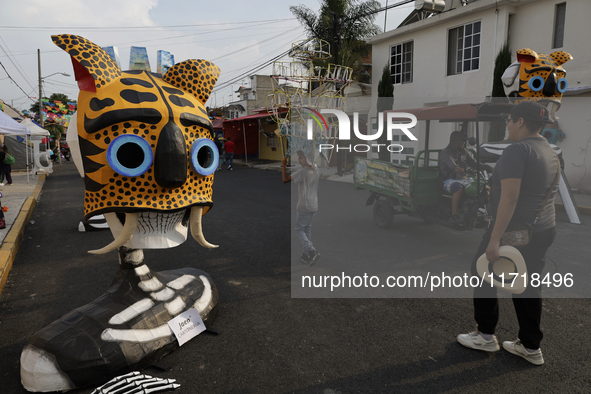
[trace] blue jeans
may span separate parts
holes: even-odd
[[[303,253],[307,253],[315,249],[312,243],[311,238],[311,233],[312,221],[314,216],[316,212],[303,212],[299,210],[296,210],[296,219],[295,232],[298,237],[302,243]]]
[[[233,167],[233,162],[234,154],[233,152],[231,153],[226,153],[225,158],[226,158],[226,162],[228,166],[228,168]]]

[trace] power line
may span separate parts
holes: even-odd
[[[246,27],[233,27],[235,28],[222,29],[212,30],[190,34],[173,36],[169,37],[162,38],[156,39],[130,42],[114,44],[115,46],[122,45],[133,44],[151,42],[181,38],[189,37],[208,34],[217,33],[228,31],[239,30],[244,30]],[[269,23],[261,23],[263,24],[250,26],[247,28],[261,26]]]
[[[204,31],[190,34],[178,35],[167,37],[155,39],[144,40],[140,40],[125,42],[109,44],[109,45],[118,46],[133,45],[143,43],[143,44],[150,43],[155,43],[161,41],[172,40],[182,38],[198,36],[229,31],[240,30],[244,30],[264,25],[266,24],[275,23],[277,22],[268,22],[250,26],[237,27]],[[43,51],[43,53],[55,53],[62,52],[62,50],[56,48],[55,50]],[[18,56],[33,55],[35,52],[26,52],[22,51]],[[201,42],[207,42],[205,41],[198,41],[197,44]],[[276,20],[280,22],[284,20]],[[299,24],[296,28],[300,28]],[[225,39],[229,39],[227,38],[223,38],[219,40]],[[178,45],[176,44],[169,44],[172,45]],[[293,20],[292,18],[287,20]]]
[[[4,52],[6,56],[15,67],[16,69],[19,73],[25,80],[30,87],[33,88],[32,84],[31,83],[28,78],[24,75],[22,71],[21,72],[22,68],[18,62],[18,61],[11,59],[15,57],[14,56],[6,44],[2,37],[0,37],[0,39],[4,44],[10,53],[10,55],[8,54],[2,45],[0,45],[0,49]]]
[[[76,26],[71,26],[67,29],[86,30],[115,30],[119,29],[124,30],[141,30],[159,28],[165,28],[169,29],[176,28],[185,28],[207,26],[250,24],[264,22],[274,23],[291,20],[295,20],[297,18],[284,18],[282,19],[260,20],[254,21],[234,22],[201,24],[187,25],[166,25],[162,26],[158,25],[146,26],[122,26],[100,27]],[[64,29],[64,26],[47,26],[43,27],[35,26],[0,26],[0,29],[29,30],[33,31],[40,30],[45,30]]]
[[[166,44],[169,46],[184,45],[189,44],[201,44],[207,42],[220,41],[232,39],[237,38],[244,38],[244,34],[240,36],[236,36],[220,38],[216,38],[207,40],[199,40],[198,42],[190,41],[179,42],[170,44]],[[247,37],[251,38],[252,37],[264,35],[269,35],[269,31],[264,33],[255,34],[251,34]],[[281,32],[283,33],[280,34],[284,34],[292,30],[293,29],[288,29]]]
[[[403,1],[384,7],[381,8],[377,10],[368,12],[364,14],[359,14],[354,16],[356,19],[362,17],[368,16],[377,13],[384,11],[386,11],[392,8],[393,8],[410,3],[416,1],[414,0],[403,0]]]
[[[31,99],[31,98],[18,84],[10,75],[7,71],[2,62],[0,62],[0,66],[2,66],[2,67],[6,73],[8,77],[26,96],[34,102],[36,100]]]
[[[224,88],[236,82],[243,77],[252,74],[252,72],[257,71],[269,65],[278,59],[284,56],[290,52],[291,48],[289,50],[285,51],[271,59],[257,65],[251,69],[225,82],[219,84],[214,90],[219,90]],[[239,69],[228,72],[229,73],[242,70],[243,68]],[[283,44],[279,46],[283,48]],[[310,40],[311,39],[307,39],[306,42]],[[289,41],[293,41],[291,38]]]
[[[263,68],[270,65],[275,61],[288,54],[292,50],[291,48],[287,50],[267,61],[239,75],[230,80],[223,83],[212,90],[214,91],[218,91],[227,87],[244,77],[250,75]],[[310,40],[311,39],[307,39],[306,42]]]
[[[227,54],[221,56],[210,60],[213,62],[227,57],[238,53],[248,49],[259,45],[272,40],[275,40],[277,37],[289,32],[299,29],[301,27],[297,27],[293,28],[274,36],[262,41],[258,42],[257,43],[250,46],[245,47]]]

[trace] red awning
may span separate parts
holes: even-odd
[[[399,112],[410,113],[416,116],[418,121],[419,120],[461,121],[464,120],[492,120],[499,117],[500,113],[508,113],[514,104],[492,103],[481,103],[479,104],[460,104],[447,106],[415,108],[386,111],[387,112]]]
[[[263,118],[271,116],[269,113],[263,113],[259,114],[249,115],[237,118],[232,119],[228,119],[224,120],[224,123],[229,122],[244,121],[254,119]]]

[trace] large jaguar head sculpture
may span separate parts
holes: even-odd
[[[188,60],[174,65],[163,75],[138,70],[122,71],[102,48],[82,37],[64,34],[52,36],[53,42],[71,56],[76,79],[80,88],[76,125],[83,166],[85,189],[85,219],[103,213],[115,238],[112,243],[90,253],[106,253],[124,245],[133,248],[166,248],[176,246],[186,240],[189,225],[193,236],[201,245],[209,248],[216,247],[205,240],[201,228],[201,218],[212,206],[212,186],[219,155],[213,140],[213,127],[204,106],[220,74],[219,68],[207,60]]]
[[[562,51],[555,51],[548,55],[542,54],[526,48],[517,51],[517,61],[510,65],[505,71],[502,77],[505,92],[507,96],[512,102],[517,103],[524,101],[538,101],[543,105],[552,104],[556,109],[560,107],[562,97],[568,86],[566,78],[566,71],[561,65],[574,58],[569,53]]]

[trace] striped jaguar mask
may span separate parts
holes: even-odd
[[[80,88],[76,126],[83,165],[85,188],[85,219],[104,213],[115,239],[112,243],[90,253],[106,253],[124,245],[133,248],[163,248],[174,247],[186,240],[189,225],[193,236],[201,245],[209,248],[216,247],[205,240],[201,230],[201,218],[212,206],[212,185],[219,154],[213,140],[213,129],[204,106],[220,74],[219,68],[206,60],[189,60],[176,64],[163,75],[138,70],[122,71],[102,48],[82,37],[64,34],[52,36],[53,42],[71,56],[76,79]]]

